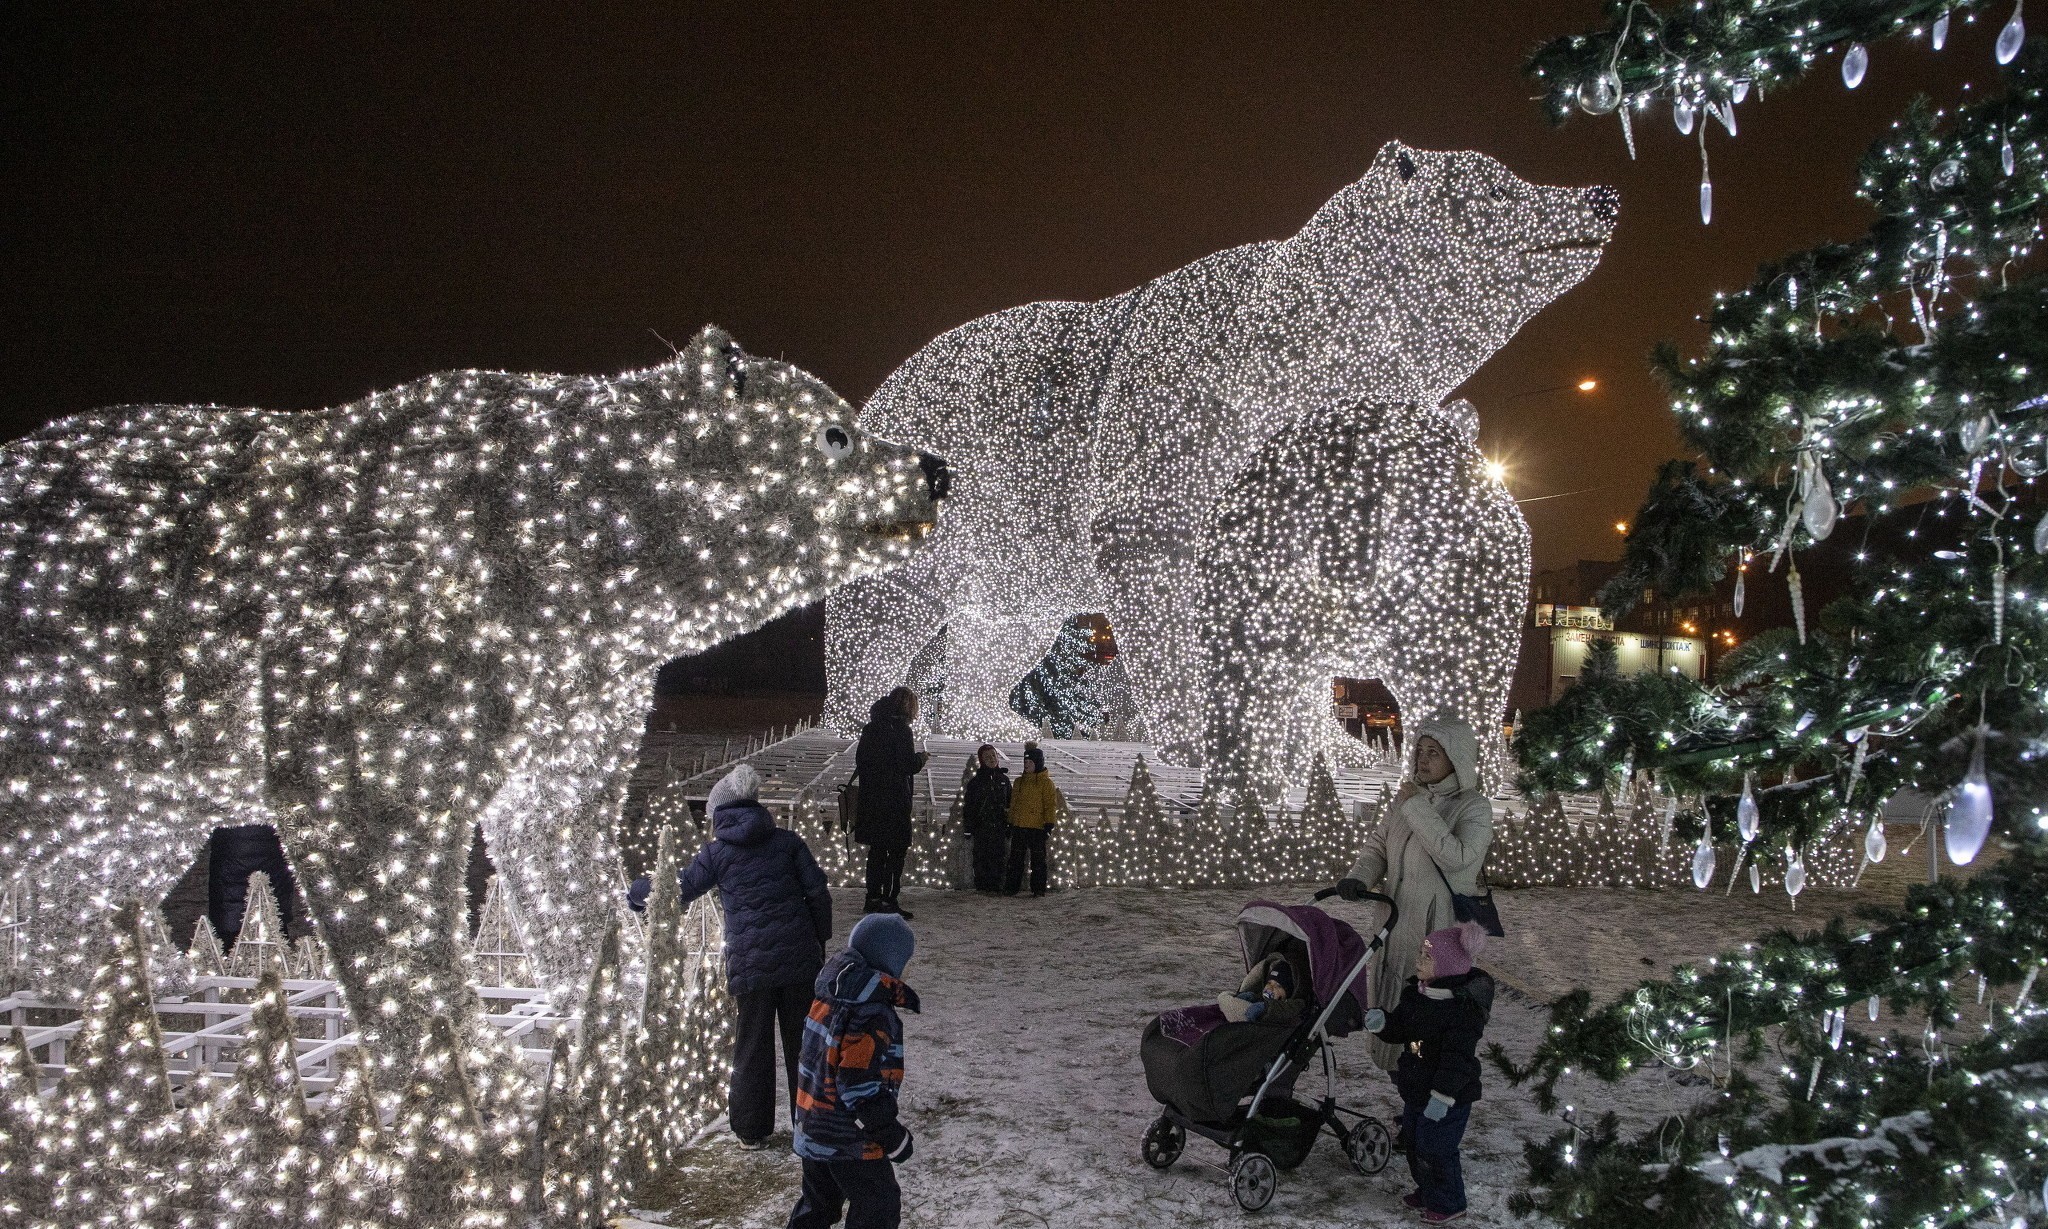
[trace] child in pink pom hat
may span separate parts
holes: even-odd
[[[1495,986],[1492,978],[1473,963],[1487,939],[1483,928],[1466,921],[1428,934],[1423,941],[1416,976],[1409,978],[1393,1011],[1369,1010],[1364,1026],[1387,1042],[1412,1044],[1401,1054],[1393,1076],[1404,1101],[1403,1130],[1409,1139],[1408,1162],[1417,1188],[1403,1202],[1422,1213],[1424,1224],[1440,1224],[1463,1218],[1466,1208],[1460,1150],[1472,1103],[1481,1098],[1481,1067],[1476,1053],[1489,1019]]]

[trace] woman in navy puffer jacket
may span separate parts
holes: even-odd
[[[763,1147],[774,1126],[775,1048],[779,1032],[786,1083],[793,1104],[805,1020],[812,1002],[812,984],[824,962],[824,946],[833,933],[827,880],[801,836],[776,826],[772,815],[757,802],[760,781],[753,767],[742,763],[714,786],[707,801],[714,838],[678,876],[684,906],[716,887],[724,913],[725,960],[729,989],[736,1001],[737,1015],[728,1108],[729,1124],[745,1148]],[[633,883],[628,902],[639,911],[652,887],[645,876]]]

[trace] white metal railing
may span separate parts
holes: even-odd
[[[205,1075],[232,1075],[238,1051],[248,1035],[256,978],[207,976],[197,979],[195,993],[181,1000],[167,999],[156,1004],[174,1091]],[[299,1071],[309,1104],[320,1105],[341,1075],[344,1053],[358,1045],[359,1035],[350,1028],[337,984],[330,980],[285,979],[287,1010],[294,1022]],[[544,1082],[550,1067],[555,1036],[578,1028],[580,1017],[555,1012],[542,990],[529,987],[477,986],[488,1022],[498,1028],[537,1077]],[[45,1091],[53,1088],[68,1068],[68,1050],[81,1025],[74,1008],[21,991],[0,999],[0,1021],[22,1027]],[[61,1023],[31,1023],[32,1017],[71,1016]]]

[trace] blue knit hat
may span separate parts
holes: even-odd
[[[870,966],[899,978],[915,950],[915,937],[909,924],[899,915],[892,913],[874,913],[863,916],[853,928],[848,939],[848,947],[862,956]]]

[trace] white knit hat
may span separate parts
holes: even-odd
[[[750,764],[742,763],[735,767],[712,788],[706,802],[706,815],[714,815],[720,808],[738,802],[757,800],[761,784],[759,774]]]

